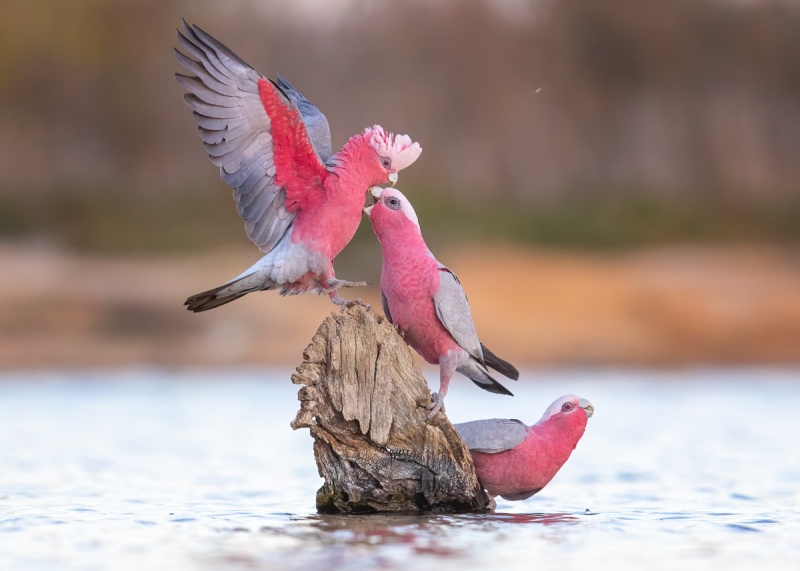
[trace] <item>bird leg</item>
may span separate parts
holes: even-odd
[[[358,287],[371,285],[367,281],[356,282],[344,281],[333,278],[327,281],[327,285],[323,290],[323,292],[328,294],[332,302],[339,306],[342,312],[347,308],[353,307],[355,305],[364,305],[368,311],[372,307],[368,304],[364,304],[361,299],[354,301],[349,301],[339,296],[338,289],[344,287]]]
[[[457,354],[452,351],[440,357],[439,363],[440,369],[440,384],[439,391],[431,394],[432,402],[425,407],[431,411],[427,416],[427,420],[431,420],[440,410],[443,410],[444,399],[447,393],[450,380],[456,369],[460,361]]]

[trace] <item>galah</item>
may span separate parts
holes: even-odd
[[[279,289],[282,296],[308,292],[327,293],[335,304],[345,304],[337,289],[367,284],[336,279],[332,261],[356,233],[369,186],[397,182],[397,172],[413,164],[422,149],[406,135],[394,136],[376,125],[352,137],[337,154],[333,154],[327,118],[283,78],[273,82],[251,67],[220,42],[196,26],[185,23],[177,39],[188,55],[175,49],[177,59],[193,76],[175,74],[178,81],[188,92],[184,97],[198,125],[198,130],[213,164],[219,167],[222,179],[232,188],[239,215],[244,219],[247,235],[266,255],[244,272],[221,286],[189,297],[185,304],[193,312],[212,309],[255,291]]]
[[[407,198],[397,189],[374,187],[370,190],[376,202],[364,209],[381,244],[383,258],[381,280],[382,307],[387,318],[403,336],[406,342],[428,362],[440,366],[440,388],[431,395],[429,420],[441,409],[452,376],[456,371],[466,376],[481,388],[494,393],[513,395],[507,389],[493,378],[486,367],[490,367],[515,381],[519,378],[519,372],[509,363],[499,358],[480,342],[474,326],[466,295],[456,275],[437,260],[428,248],[422,236],[416,213]]]
[[[564,395],[551,404],[537,423],[530,427],[518,420],[502,419],[480,420],[453,425],[470,451],[478,478],[488,493],[512,501],[527,499],[537,493],[550,482],[569,457],[584,433],[588,419],[594,413],[594,406],[587,400],[574,395]]]

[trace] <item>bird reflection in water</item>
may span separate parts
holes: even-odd
[[[574,525],[580,522],[580,518],[570,513],[530,514],[495,513],[478,515],[384,515],[380,514],[359,516],[317,515],[295,519],[294,532],[289,535],[315,542],[320,546],[367,546],[404,545],[414,553],[448,557],[468,554],[472,546],[470,542],[453,542],[453,532],[498,533],[511,530],[519,525],[538,525],[545,526]],[[262,528],[262,532],[271,532],[272,528]],[[285,527],[281,533],[287,533]]]

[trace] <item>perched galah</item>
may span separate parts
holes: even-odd
[[[196,26],[183,23],[183,31],[177,37],[188,56],[175,49],[178,62],[195,76],[176,74],[177,81],[189,92],[183,97],[193,112],[204,146],[224,181],[234,189],[234,198],[249,237],[266,255],[243,273],[223,285],[189,298],[185,303],[192,312],[210,310],[254,291],[278,289],[283,296],[308,292],[327,293],[335,304],[347,303],[338,295],[338,288],[362,285],[366,283],[337,280],[332,261],[356,233],[369,186],[396,182],[398,172],[414,163],[422,149],[406,135],[394,136],[376,125],[352,137],[336,155],[332,151],[329,125],[324,115],[285,80],[271,81],[243,61],[228,48]]]
[[[370,190],[376,202],[364,209],[381,244],[383,257],[381,281],[382,305],[386,317],[398,330],[407,342],[428,362],[440,366],[440,386],[438,392],[432,393],[429,420],[441,409],[453,372],[458,371],[489,392],[513,395],[490,375],[487,366],[514,380],[519,379],[519,373],[511,364],[499,358],[480,342],[475,329],[466,295],[456,275],[436,259],[425,244],[415,211],[404,195],[398,189],[374,187]]]
[[[568,459],[584,433],[588,418],[592,416],[595,407],[588,401],[575,395],[565,395],[553,402],[538,422],[530,427],[518,420],[496,419],[472,421],[454,426],[471,453],[477,476],[483,486],[491,496],[498,496],[511,501],[527,499],[541,490],[555,475]]]

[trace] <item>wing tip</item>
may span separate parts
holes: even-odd
[[[491,350],[482,343],[481,344],[481,348],[486,365],[510,379],[517,381],[520,375],[518,369],[508,362],[494,354]]]
[[[477,381],[471,379],[477,386],[486,391],[495,394],[500,394],[510,396],[514,396],[514,394],[503,385],[491,377],[488,378],[491,379],[492,383],[485,383]]]

